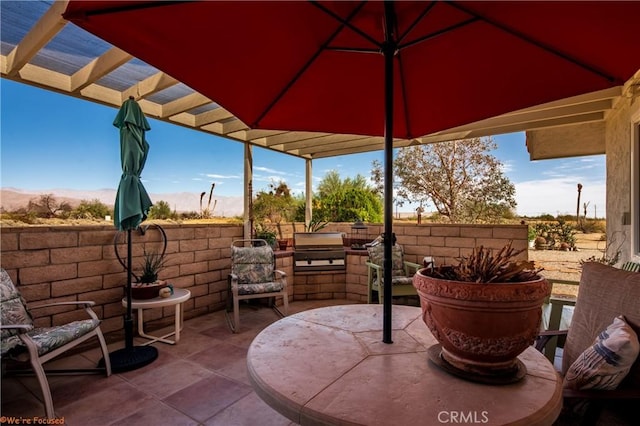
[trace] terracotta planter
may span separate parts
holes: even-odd
[[[131,295],[133,299],[151,299],[159,296],[160,289],[167,287],[168,283],[165,281],[157,281],[156,283],[148,284],[133,284],[131,288]]]
[[[428,269],[422,269],[413,277],[413,283],[420,298],[424,321],[442,347],[441,357],[454,368],[472,375],[488,376],[507,375],[524,366],[517,362],[517,356],[533,343],[539,331],[542,312],[541,307],[551,288],[547,280],[541,277],[534,281],[518,283],[497,283],[487,284],[451,281],[430,277]]]
[[[287,239],[280,239],[278,240],[277,241],[279,249],[279,250],[284,251],[287,249],[288,243],[289,243]]]

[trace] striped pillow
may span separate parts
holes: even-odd
[[[586,349],[574,362],[567,371],[564,381],[564,387],[577,390],[593,389],[608,390],[616,389],[630,370],[640,351],[640,346],[637,335],[626,322],[624,316],[619,316],[614,319],[613,323],[597,336],[593,345]]]

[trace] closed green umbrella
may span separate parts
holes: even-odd
[[[152,203],[141,181],[140,176],[146,162],[149,146],[145,138],[145,132],[151,129],[140,107],[132,97],[124,102],[112,124],[120,129],[120,139],[122,174],[116,197],[114,211],[114,225],[120,230],[127,230],[136,229],[140,223],[146,219],[148,211]]]
[[[151,129],[140,107],[131,96],[121,107],[113,123],[120,131],[120,139],[122,174],[116,196],[114,211],[114,225],[121,231],[127,231],[127,283],[126,290],[127,306],[124,320],[125,342],[125,348],[109,353],[113,372],[121,372],[136,369],[149,364],[157,358],[158,353],[156,348],[149,346],[133,346],[133,323],[131,301],[132,267],[132,254],[131,231],[137,228],[146,219],[148,211],[152,203],[141,181],[140,176],[146,162],[149,146],[145,138],[145,132]]]

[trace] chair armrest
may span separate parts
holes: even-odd
[[[374,281],[379,287],[382,283],[383,275],[382,266],[371,262],[366,260],[365,264],[368,268],[368,285],[370,289]]]
[[[382,266],[380,265],[378,265],[369,261],[367,261],[366,260],[365,265],[376,270],[382,270]]]
[[[409,270],[413,269],[414,274],[420,269],[424,266],[417,263],[406,261],[404,261],[405,271],[406,272],[408,276],[413,274],[409,274]]]
[[[34,306],[29,305],[29,310],[32,310],[47,307],[51,307],[69,305],[84,305],[84,307],[88,307],[96,305],[94,301],[68,301],[66,302],[60,302],[45,304]]]
[[[559,279],[547,278],[547,281],[552,284],[558,284],[573,285],[577,286],[581,283],[579,281],[571,280],[565,280]]]
[[[547,280],[551,286],[552,290],[555,284],[579,286],[580,282],[579,281],[571,280],[565,280],[559,279],[547,278]],[[549,303],[551,296],[552,295],[550,295],[546,298],[544,303]]]
[[[74,305],[81,306],[85,309],[85,311],[92,319],[97,321],[101,321],[91,307],[95,305],[95,301],[69,301],[67,302],[59,302],[53,303],[34,306],[29,306],[29,311],[36,309],[47,307],[66,306]]]
[[[15,329],[20,330],[20,332],[24,332],[32,330],[34,328],[33,325],[27,324],[13,324],[11,325],[0,325],[0,329],[4,330],[8,330]]]
[[[542,331],[536,338],[535,345],[536,351],[537,349],[541,353],[553,336],[566,336],[569,330],[549,330],[547,331]]]
[[[278,269],[274,270],[274,274],[279,277],[280,278],[285,278],[287,277],[287,273],[281,270],[276,270]]]
[[[640,389],[630,388],[626,388],[611,390],[574,390],[565,388],[563,391],[563,398],[572,398],[598,400],[615,400],[640,399]]]

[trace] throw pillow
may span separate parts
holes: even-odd
[[[626,322],[623,316],[619,316],[614,319],[613,323],[597,336],[593,345],[585,350],[570,367],[565,375],[564,386],[571,389],[580,390],[590,389],[611,390],[616,389],[628,373],[637,358],[640,351],[640,345],[636,333]]]

